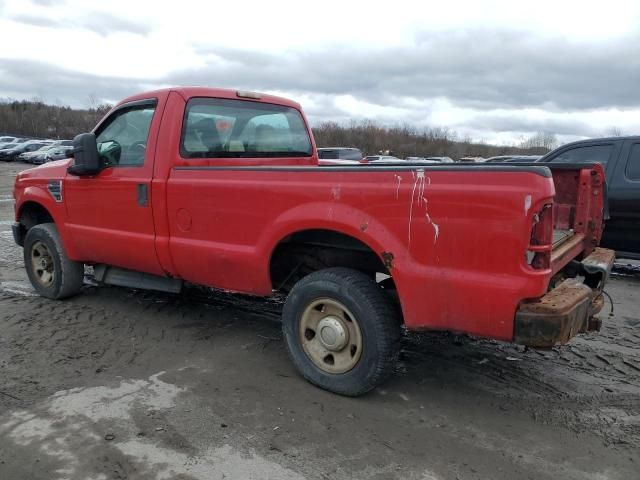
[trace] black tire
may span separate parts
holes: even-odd
[[[70,260],[65,253],[56,225],[52,223],[37,224],[29,229],[25,238],[23,251],[25,267],[31,284],[39,295],[52,299],[62,299],[78,294],[83,284],[84,270],[84,264]],[[48,282],[42,280],[42,269],[35,268],[33,258],[34,250],[49,252],[46,256],[48,264],[52,269],[52,279]]]
[[[401,332],[401,320],[391,300],[372,278],[356,270],[345,268],[331,268],[311,273],[301,280],[293,287],[286,300],[282,315],[284,336],[286,341],[290,358],[303,377],[320,388],[346,396],[359,396],[373,389],[385,381],[392,373],[398,357]],[[343,373],[329,373],[318,366],[305,350],[301,333],[304,312],[319,299],[329,299],[334,300],[345,306],[354,317],[360,331],[361,351],[356,364],[349,370]]]

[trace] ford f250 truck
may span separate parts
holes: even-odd
[[[279,291],[288,293],[282,315],[284,337],[292,361],[305,378],[323,388],[340,394],[356,396],[371,390],[391,374],[398,354],[402,328],[418,330],[447,330],[543,348],[567,342],[574,334],[600,328],[596,315],[603,306],[602,290],[614,261],[613,251],[597,248],[603,228],[604,174],[601,165],[533,165],[395,164],[319,166],[314,140],[300,105],[286,99],[249,92],[202,88],[174,88],[140,94],[122,101],[89,133],[75,137],[73,157],[21,172],[15,181],[15,241],[22,246],[28,276],[38,294],[59,300],[81,291],[85,264],[93,266],[96,280],[105,284],[179,292],[184,282],[263,296]]]

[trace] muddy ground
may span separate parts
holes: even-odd
[[[546,352],[528,351],[508,344],[443,334],[409,335],[404,339],[402,357],[395,376],[384,387],[358,399],[343,398],[318,390],[301,379],[288,361],[278,323],[279,302],[190,290],[178,296],[111,287],[86,287],[82,295],[60,303],[35,296],[24,274],[21,249],[13,244],[11,234],[13,177],[24,165],[0,163],[0,479],[400,479],[640,479],[640,281],[632,275],[613,277],[608,290],[614,300],[614,316],[605,316],[602,332],[580,336],[568,346]]]

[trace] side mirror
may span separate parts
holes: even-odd
[[[102,169],[102,163],[98,154],[95,134],[91,133],[84,133],[76,136],[73,141],[73,156],[75,160],[73,165],[68,168],[68,173],[79,176],[92,175],[99,173]]]

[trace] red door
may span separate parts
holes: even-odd
[[[152,210],[151,185],[155,145],[164,99],[155,98],[122,104],[95,129],[99,152],[107,166],[98,175],[91,177],[80,177],[67,175],[63,190],[68,219],[67,230],[76,248],[78,258],[89,263],[102,263],[144,272],[162,274],[162,269],[157,258],[154,244],[155,234]]]

